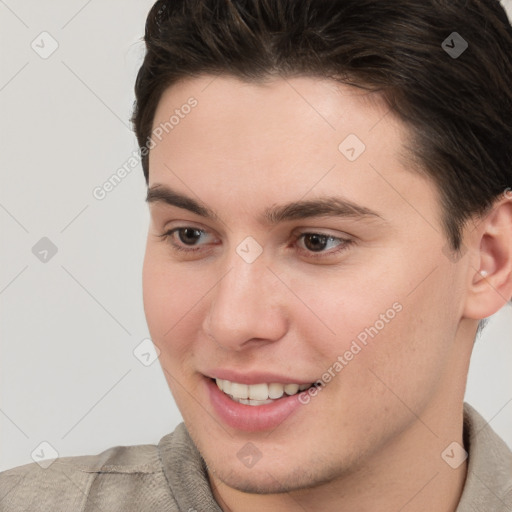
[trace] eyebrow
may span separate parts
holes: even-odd
[[[276,225],[282,222],[301,219],[330,216],[362,219],[379,218],[384,220],[380,214],[366,207],[359,205],[340,197],[332,196],[326,196],[310,200],[295,201],[280,205],[274,205],[264,210],[263,214],[259,216],[259,223],[266,225]],[[210,220],[220,221],[220,217],[212,210],[194,199],[172,189],[165,185],[157,184],[147,189],[146,203],[161,203],[184,209]]]

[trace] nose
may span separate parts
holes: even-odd
[[[203,326],[206,335],[214,339],[218,345],[226,349],[239,351],[259,345],[275,342],[284,336],[288,327],[288,322],[284,300],[286,300],[286,289],[273,272],[267,267],[267,263],[262,254],[255,262],[247,263],[235,253],[233,257],[229,259],[224,275],[210,293],[210,301],[208,310]]]

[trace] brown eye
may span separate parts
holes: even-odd
[[[324,250],[326,246],[328,239],[334,237],[330,237],[323,235],[317,234],[311,233],[313,234],[304,234],[304,244],[308,250],[316,252]]]
[[[184,253],[193,253],[204,250],[203,244],[196,243],[203,237],[208,236],[207,232],[201,229],[190,226],[185,226],[183,227],[179,227],[169,230],[158,236],[163,240],[168,242],[172,249]]]
[[[353,240],[320,233],[303,233],[298,236],[296,242],[299,242],[299,252],[310,258],[327,258],[343,251],[349,247],[353,242]]]
[[[203,231],[193,228],[188,227],[184,228],[177,228],[178,236],[180,241],[187,245],[193,245],[200,237]]]

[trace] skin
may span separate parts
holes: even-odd
[[[150,222],[143,272],[144,307],[152,339],[161,352],[160,361],[166,378],[189,431],[206,462],[214,497],[225,511],[287,510],[360,511],[455,511],[466,477],[466,462],[453,470],[440,455],[453,440],[462,445],[462,406],[468,367],[478,320],[497,312],[512,294],[512,197],[504,195],[485,217],[471,220],[464,232],[465,254],[459,259],[448,256],[436,186],[408,164],[406,149],[408,131],[376,95],[328,80],[307,77],[277,78],[264,84],[248,84],[228,76],[202,76],[175,84],[162,95],[153,123],[156,128],[193,95],[199,104],[150,151],[149,187],[165,184],[214,210],[220,218],[214,221],[163,202],[149,202]],[[272,431],[246,433],[230,428],[218,419],[206,394],[202,372],[217,366],[244,371],[271,371],[314,383],[343,355],[357,335],[373,324],[397,302],[403,309],[310,401]],[[259,223],[260,214],[271,205],[334,195],[375,211],[381,216],[362,219],[327,216],[287,221],[271,227]],[[299,233],[321,233],[351,240],[341,252],[339,239],[327,244],[320,259]],[[337,148],[349,134],[355,134],[367,145],[364,153],[351,163]],[[253,263],[246,263],[235,250],[248,235],[254,238],[264,251]],[[176,234],[165,239],[158,236],[176,226],[205,230],[192,247]],[[242,464],[236,454],[250,440],[261,453],[261,458],[251,469]],[[173,249],[171,241],[186,249],[200,248],[190,254]]]

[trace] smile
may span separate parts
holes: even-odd
[[[245,405],[258,406],[269,404],[283,397],[283,395],[292,396],[311,387],[314,384],[301,384],[291,383],[287,384],[275,383],[244,384],[221,379],[215,379],[216,384],[221,391],[227,395],[234,401]]]

